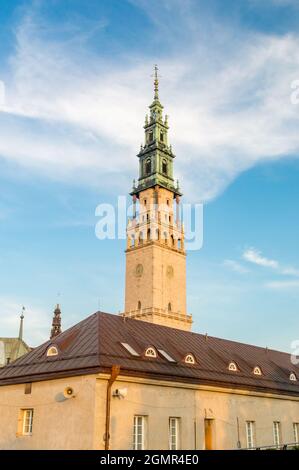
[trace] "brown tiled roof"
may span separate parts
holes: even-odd
[[[122,375],[131,375],[150,378],[220,386],[261,391],[299,396],[299,367],[292,364],[290,354],[231,341],[180,330],[101,312],[97,312],[54,338],[35,349],[0,371],[0,385],[19,383],[109,371],[112,365],[120,365]],[[158,353],[158,358],[146,358],[143,351],[149,346],[153,346],[157,349],[164,349],[176,362],[170,362]],[[48,346],[56,344],[59,352],[58,356],[46,357]],[[186,365],[183,360],[187,353],[192,353],[197,361],[195,365]],[[130,345],[140,355],[134,358],[121,344],[122,342]],[[236,362],[239,372],[230,372],[227,365],[232,361]],[[262,369],[262,376],[253,375],[253,369],[256,365]],[[298,380],[292,383],[289,378],[291,372],[295,373]]]

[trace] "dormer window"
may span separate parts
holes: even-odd
[[[238,370],[238,368],[235,362],[230,362],[229,367],[228,365],[228,370],[230,371],[237,372]]]
[[[184,362],[187,364],[195,364],[195,359],[193,355],[191,354],[187,354],[185,357]]]
[[[167,161],[164,159],[163,158],[162,165],[162,173],[166,175],[167,175]]]
[[[51,357],[59,355],[58,354],[58,350],[56,346],[50,346],[47,350],[47,354],[46,352],[47,357]]]
[[[255,366],[257,367],[254,367],[253,374],[256,375],[261,376],[262,374],[261,368],[259,366]]]
[[[295,373],[292,372],[289,377],[290,381],[295,381],[293,382],[297,381],[297,377],[296,377]]]
[[[156,358],[157,356],[156,350],[152,347],[148,347],[145,352],[145,357]]]

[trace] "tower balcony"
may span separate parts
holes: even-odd
[[[158,324],[181,329],[188,331],[191,329],[192,321],[192,315],[176,312],[170,311],[166,309],[153,307],[149,308],[144,308],[137,310],[133,310],[119,314],[121,316],[127,318],[138,319],[144,321]]]

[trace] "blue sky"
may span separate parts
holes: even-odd
[[[34,346],[48,337],[54,305],[58,301],[62,304],[64,328],[99,309],[114,313],[123,310],[124,294],[125,241],[121,240],[99,241],[95,235],[95,208],[102,202],[116,203],[118,195],[126,195],[137,172],[136,154],[142,141],[144,116],[152,99],[152,67],[157,62],[161,71],[160,96],[170,120],[170,139],[176,154],[175,171],[180,180],[186,202],[204,202],[204,244],[202,249],[187,255],[188,309],[194,319],[193,331],[290,351],[291,341],[298,339],[299,323],[299,226],[298,213],[299,191],[299,106],[291,103],[291,83],[299,78],[299,8],[296,0],[215,0],[205,1],[151,0],[48,0],[26,1],[0,0],[0,336],[16,335],[21,306],[26,305],[25,337]]]

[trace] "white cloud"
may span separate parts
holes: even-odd
[[[249,262],[260,266],[276,269],[279,267],[279,263],[275,260],[272,260],[265,257],[261,255],[261,253],[257,250],[253,248],[250,248],[243,253],[243,259],[244,259]]]
[[[242,255],[243,259],[249,262],[263,267],[270,268],[277,271],[279,274],[287,276],[292,276],[299,277],[299,271],[297,268],[290,266],[284,266],[276,260],[271,259],[267,258],[261,254],[261,252],[254,248],[246,249]],[[298,281],[293,281],[296,283]]]
[[[299,280],[295,280],[291,281],[281,280],[283,281],[271,281],[266,283],[265,285],[267,288],[279,290],[294,289],[298,290],[299,293]]]
[[[299,269],[297,269],[293,267],[286,267],[281,269],[281,274],[286,275],[295,276],[299,277]]]
[[[228,259],[226,259],[223,264],[227,267],[233,271],[243,274],[246,273],[250,272],[249,271],[248,269],[238,262],[234,260]]]
[[[0,109],[4,107],[5,103],[5,86],[4,82],[0,80]]]
[[[161,99],[170,115],[171,139],[176,154],[175,171],[185,189],[186,198],[195,200],[212,199],[243,171],[262,161],[299,154],[299,107],[290,104],[291,83],[299,75],[299,36],[294,34],[279,37],[248,33],[238,38],[238,32],[231,33],[214,24],[215,36],[211,41],[211,35],[204,36],[201,31],[206,28],[206,19],[199,16],[194,20],[192,2],[186,2],[173,17],[171,22],[162,20],[169,10],[169,3],[165,2],[157,9],[141,2],[155,24],[155,40],[168,41],[169,49],[167,56],[158,59],[163,77],[161,81]],[[16,54],[11,59],[12,66],[6,88],[5,104],[0,105],[0,154],[7,159],[59,178],[79,178],[82,183],[94,179],[108,186],[113,177],[123,192],[128,191],[128,181],[137,174],[136,154],[143,137],[142,125],[146,109],[152,98],[152,91],[148,76],[157,57],[134,54],[110,60],[90,53],[83,41],[80,48],[69,42],[45,40],[34,15],[28,15],[16,31]],[[188,50],[181,48],[181,34],[188,37]]]

